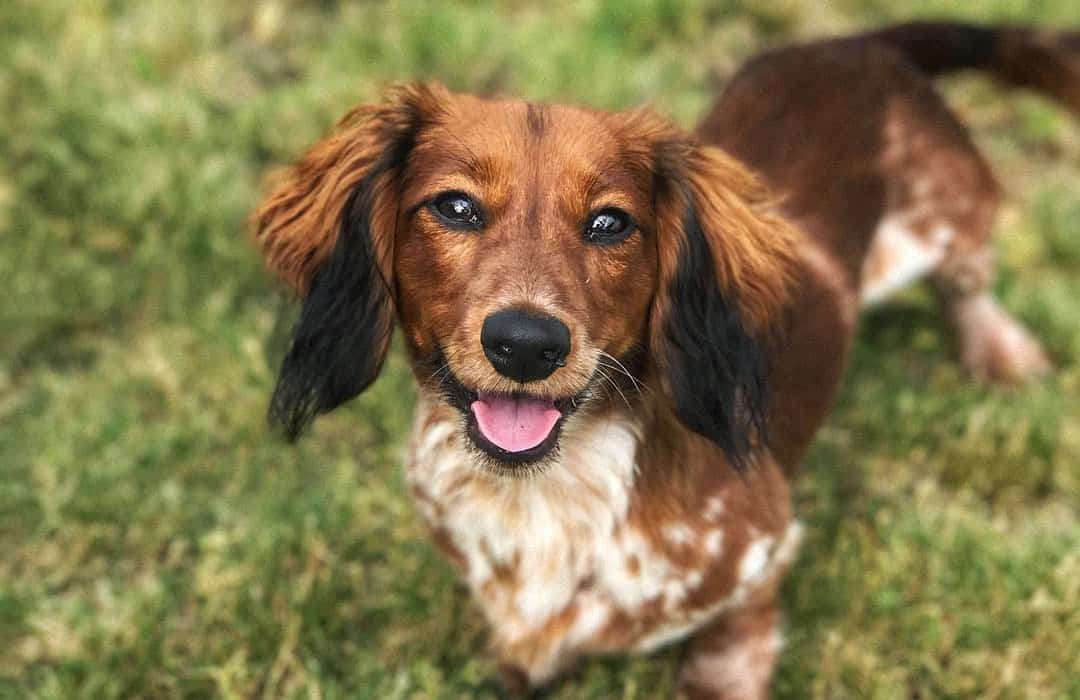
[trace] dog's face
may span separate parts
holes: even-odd
[[[450,400],[463,411],[470,440],[485,454],[502,463],[528,463],[544,458],[556,445],[563,419],[600,392],[596,389],[643,341],[657,273],[651,173],[646,164],[629,156],[603,115],[566,107],[533,107],[520,102],[489,102],[467,97],[455,99],[437,123],[421,133],[405,171],[401,201],[403,217],[395,243],[394,269],[398,310],[405,336],[424,375],[436,374]]]
[[[631,411],[641,389],[657,389],[684,424],[718,443],[738,465],[760,427],[763,386],[760,338],[781,304],[790,239],[784,223],[767,212],[763,190],[738,165],[647,112],[611,113],[451,94],[440,87],[416,86],[400,91],[384,105],[354,111],[331,137],[313,148],[257,213],[258,234],[270,263],[304,298],[304,307],[272,406],[272,413],[294,436],[315,416],[360,393],[377,375],[397,312],[420,385],[457,408],[479,462],[505,469],[544,461],[556,449],[562,426],[579,410],[619,400]]]

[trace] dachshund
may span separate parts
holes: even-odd
[[[419,392],[405,469],[412,496],[438,547],[455,564],[490,626],[492,647],[506,683],[526,691],[547,685],[581,656],[648,650],[688,639],[679,683],[687,697],[764,698],[781,644],[777,590],[801,539],[788,491],[801,459],[830,405],[852,342],[859,310],[922,278],[930,279],[956,336],[961,363],[976,377],[1010,384],[1043,374],[1050,365],[1038,342],[994,300],[990,233],[1001,192],[987,164],[931,85],[933,76],[967,68],[985,70],[1008,84],[1039,90],[1080,115],[1080,34],[942,23],[915,23],[761,54],[735,76],[694,134],[645,109],[617,112],[454,93],[435,83],[396,88],[381,104],[357,107],[283,175],[253,216],[256,240],[270,268],[303,302],[271,403],[270,416],[293,440],[317,417],[362,393],[380,373],[394,327],[400,327]]]

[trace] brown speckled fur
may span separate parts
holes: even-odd
[[[1039,345],[993,301],[989,238],[1000,191],[989,168],[929,82],[934,74],[966,68],[983,69],[1014,85],[1036,88],[1080,113],[1080,41],[1076,35],[927,23],[774,51],[749,61],[691,136],[647,111],[616,113],[455,94],[435,85],[405,87],[380,106],[359,108],[287,173],[255,215],[256,235],[270,265],[302,298],[334,248],[352,191],[369,185],[372,261],[387,286],[381,313],[394,309],[414,365],[421,397],[406,470],[413,496],[438,545],[457,566],[492,627],[492,645],[509,682],[522,689],[548,683],[581,655],[639,650],[690,637],[681,683],[688,698],[764,698],[780,644],[776,590],[799,541],[790,506],[789,481],[826,413],[845,363],[860,307],[923,275],[932,279],[955,331],[962,361],[974,375],[998,381],[1021,381],[1049,367]],[[707,243],[709,273],[768,366],[768,445],[756,434],[749,471],[738,473],[724,448],[685,426],[668,375],[670,338],[662,330],[686,302],[670,295],[695,235],[687,211],[694,214]],[[573,338],[565,368],[523,388],[542,398],[582,396],[582,405],[566,422],[557,454],[525,478],[484,468],[462,431],[462,413],[441,394],[440,373],[451,372],[467,388],[499,393],[524,390],[491,369],[477,340],[485,317],[506,306],[524,306],[562,319]],[[465,191],[482,203],[488,220],[483,231],[468,233],[443,227],[424,205],[444,191]],[[588,246],[581,240],[582,217],[606,205],[629,211],[639,230],[617,246]],[[374,352],[385,353],[388,323],[376,316]],[[408,143],[407,158],[386,164],[388,143]]]

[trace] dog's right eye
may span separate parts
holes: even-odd
[[[448,192],[440,195],[432,201],[430,208],[442,222],[452,227],[475,229],[480,228],[483,223],[480,207],[466,194],[459,192]]]

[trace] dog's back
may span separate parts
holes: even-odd
[[[847,334],[836,319],[852,324],[860,306],[876,303],[923,276],[932,278],[957,337],[962,361],[972,373],[996,381],[1020,381],[1049,366],[1039,344],[992,299],[993,263],[989,239],[1001,193],[995,178],[963,127],[933,88],[931,77],[963,69],[985,70],[1007,84],[1038,90],[1080,115],[1080,34],[942,23],[910,23],[865,34],[768,52],[751,60],[733,80],[697,130],[705,141],[718,145],[758,171],[782,198],[784,211],[804,232],[804,283],[791,315],[791,336],[775,354],[773,384],[776,452],[788,466],[795,464],[828,406],[831,393],[806,379],[840,372],[832,358],[843,355]],[[810,355],[794,348],[819,347]]]
[[[912,199],[937,208],[954,195],[979,199],[966,212],[985,220],[957,221],[956,226],[986,233],[990,216],[973,212],[995,206],[999,190],[990,171],[974,147],[966,131],[933,89],[931,77],[964,69],[985,70],[1006,83],[1040,91],[1080,115],[1080,33],[1047,34],[1033,30],[936,23],[911,23],[852,37],[823,41],[762,54],[745,64],[697,130],[704,139],[723,148],[764,175],[775,189],[787,195],[785,210],[841,259],[853,283],[863,282],[861,266],[873,238],[870,234],[886,216],[913,205]],[[869,302],[885,296],[888,290],[870,291]]]

